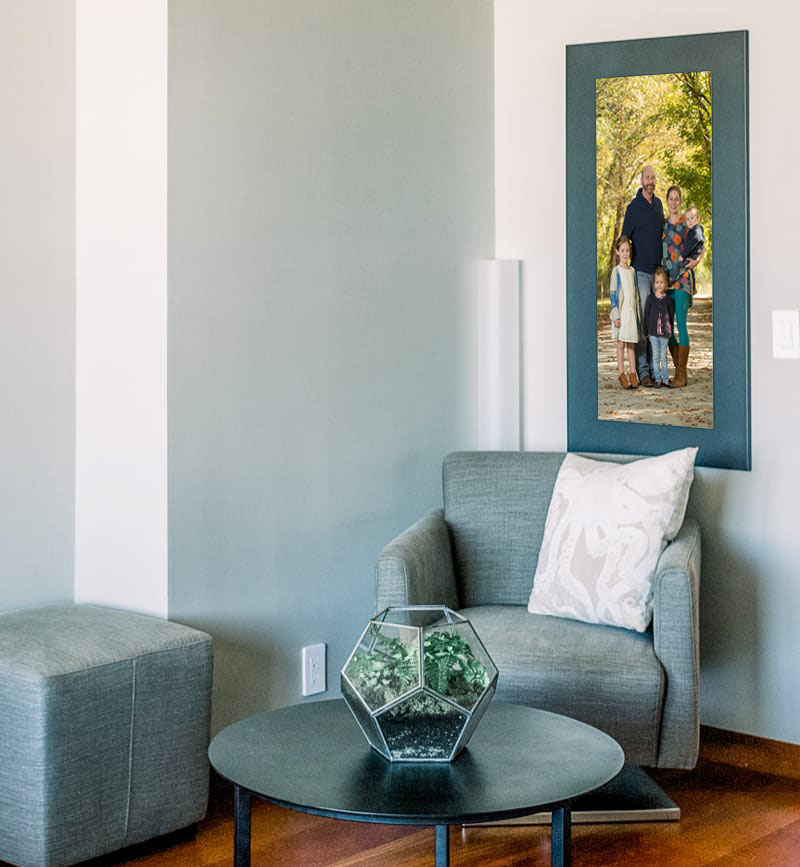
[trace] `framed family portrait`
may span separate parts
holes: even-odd
[[[567,349],[568,447],[570,451],[651,455],[688,446],[698,446],[697,465],[749,470],[751,465],[749,297],[748,33],[732,32],[566,46],[567,163]]]

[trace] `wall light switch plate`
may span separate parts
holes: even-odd
[[[773,318],[773,357],[783,359],[800,359],[800,312],[796,310],[774,310],[772,314]]]

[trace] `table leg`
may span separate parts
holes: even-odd
[[[435,863],[436,867],[449,867],[449,825],[437,825],[435,828],[435,838],[436,842],[435,855]]]
[[[234,817],[235,821],[234,832],[234,867],[250,867],[251,859],[251,795],[250,791],[235,784],[234,789]]]
[[[570,867],[571,863],[571,809],[569,805],[564,805],[552,811],[552,826],[551,863],[552,867]]]

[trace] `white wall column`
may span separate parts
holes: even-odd
[[[76,468],[75,599],[168,616],[167,481],[167,0],[76,0]]]

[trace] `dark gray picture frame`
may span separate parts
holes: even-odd
[[[751,468],[749,257],[748,66],[748,30],[721,33],[576,45],[566,47],[567,237],[567,388],[568,450],[584,452],[654,454],[689,446],[699,446],[697,465],[746,470]],[[713,283],[714,287],[713,362],[714,428],[707,429],[603,420],[598,419],[596,275],[596,79],[710,70],[712,83],[712,195],[714,230]]]

